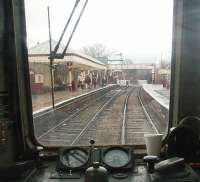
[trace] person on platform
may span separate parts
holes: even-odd
[[[126,81],[126,88],[130,87],[129,86],[129,83],[127,79]]]
[[[71,82],[72,87],[72,91],[76,91],[76,87],[75,80],[72,80],[72,84]]]
[[[89,88],[90,90],[91,79],[89,75],[86,75],[85,80],[85,81],[87,88]]]
[[[97,84],[96,80],[96,76],[94,74],[92,77],[92,83],[94,87],[95,89],[96,87],[96,82]]]

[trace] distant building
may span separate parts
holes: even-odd
[[[156,78],[156,82],[157,84],[161,84],[164,86],[162,87],[168,88],[170,87],[170,83],[171,71],[170,69],[163,69],[159,68],[161,69],[157,69]]]
[[[151,64],[138,64],[130,63],[128,64],[109,64],[108,66],[108,70],[112,70],[109,72],[112,72],[114,76],[115,79],[120,80],[130,80],[130,83],[133,84],[137,84],[138,82],[138,80],[145,80],[149,83],[152,83],[154,79],[155,66]]]

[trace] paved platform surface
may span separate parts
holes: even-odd
[[[143,86],[144,90],[156,100],[163,106],[169,110],[169,105],[170,95],[170,91],[167,89],[162,87],[164,86],[160,85],[146,84],[145,84]]]
[[[33,112],[37,111],[41,109],[44,109],[48,107],[52,106],[51,92],[49,92],[42,94],[32,95],[32,102]],[[65,91],[67,90],[59,91],[55,91],[54,94],[55,100],[55,104],[56,104],[65,100],[81,95],[97,89],[101,87],[96,86],[98,87],[94,88],[82,89],[78,89],[75,91]]]

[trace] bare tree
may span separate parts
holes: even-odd
[[[83,52],[88,55],[95,58],[103,58],[107,59],[111,54],[112,56],[112,51],[109,50],[106,46],[101,44],[102,43],[95,43],[97,44],[88,45],[83,47]]]

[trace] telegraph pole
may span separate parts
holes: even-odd
[[[52,44],[51,39],[52,41],[51,36],[51,30],[50,17],[49,6],[47,7],[48,13],[48,20],[49,36],[49,45],[50,51],[49,49],[50,55],[49,53],[50,65],[50,71],[51,85],[51,89],[52,101],[52,105],[53,109],[55,107],[54,98],[54,74],[53,70],[54,72],[53,63],[54,59],[52,53]]]

